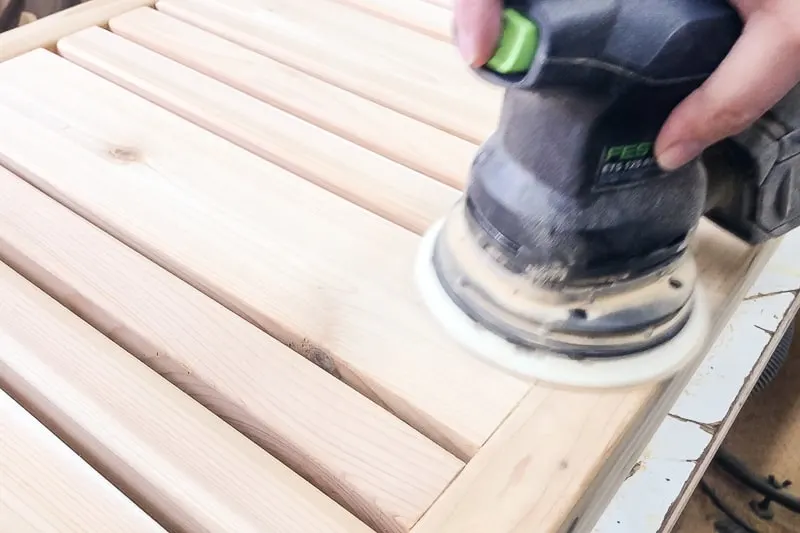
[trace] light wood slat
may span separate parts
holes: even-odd
[[[495,533],[560,532],[564,531],[588,533],[641,452],[699,364],[700,360],[666,383],[618,391],[557,391],[534,386],[525,399],[412,531],[416,533],[461,533],[465,531],[491,531]],[[778,242],[772,241],[763,247],[751,248],[704,219],[693,239],[691,246],[712,313],[712,326],[706,342],[706,352],[741,301],[745,291],[771,255]],[[532,448],[530,442],[544,443]]]
[[[369,533],[369,529],[301,478],[232,428],[5,265],[0,265],[0,366],[3,370],[4,386],[19,402],[51,423],[54,431],[168,529],[179,533],[260,533],[264,531],[287,533]]]
[[[420,238],[307,182],[50,53],[39,50],[0,65],[0,121],[15,133],[0,143],[0,161],[179,276],[261,326],[308,357],[384,405],[460,458],[470,457],[524,395],[527,385],[487,366],[465,352],[432,321],[418,296],[411,273]],[[48,157],[40,156],[45,145]]]
[[[413,232],[421,234],[458,199],[459,191],[403,166],[185,66],[96,26],[85,30],[59,41],[58,50],[63,56],[78,64],[279,165]]]
[[[423,0],[425,1],[432,4],[449,9],[453,9],[455,0]]]
[[[391,3],[384,0],[308,0],[301,2],[290,0],[207,0],[213,3],[244,13],[255,18],[300,25],[306,29],[307,36],[320,35],[332,45],[367,46],[371,48],[372,62],[393,66],[415,67],[412,73],[435,81],[439,90],[449,90],[452,98],[462,99],[473,104],[481,98],[499,99],[502,95],[501,91],[479,80],[466,66],[452,43],[432,38],[363,9],[357,9],[345,2],[381,2],[390,10]],[[404,9],[408,9],[417,0],[410,0]],[[491,113],[494,109],[486,107]]]
[[[35,24],[26,24],[5,32],[0,33],[0,61],[13,58],[36,48],[44,47],[52,50],[60,38],[90,26],[104,24],[109,18],[142,6],[153,6],[156,0],[93,0],[89,2],[84,2],[37,20]]]
[[[105,531],[113,524],[114,533],[166,533],[166,531],[84,461],[12,398],[0,389],[0,531],[7,533],[91,533]],[[0,383],[6,379],[3,372]]]
[[[402,25],[446,42],[451,42],[452,12],[443,6],[423,0],[334,0],[380,17],[391,22]]]
[[[162,0],[156,4],[157,9],[396,110],[477,143],[483,142],[496,126],[502,102],[502,90],[477,79],[464,65],[455,47],[369,15],[328,1],[238,0]]]
[[[785,246],[781,239],[774,239],[757,246],[750,246],[703,218],[690,246],[692,255],[696,258],[699,277],[705,288],[711,310],[711,326],[705,340],[701,358],[662,386],[651,386],[648,400],[640,406],[638,416],[631,426],[615,437],[620,444],[609,454],[603,454],[598,462],[598,475],[583,486],[578,503],[572,509],[566,520],[576,524],[575,533],[591,533],[619,488],[666,417],[708,356],[713,346],[718,340],[723,328],[729,327],[731,319],[746,295],[780,246]]]
[[[461,189],[465,183],[477,145],[468,142],[290,67],[189,24],[149,8],[141,8],[109,20],[109,29],[118,34],[264,101],[449,185]]]
[[[602,394],[578,391],[560,391],[536,386],[487,445],[479,451],[464,471],[415,527],[412,533],[461,533],[467,531],[490,531],[494,533],[560,533],[570,531],[567,517],[603,463],[639,414],[638,410],[648,397],[648,389],[638,389],[630,392]]]
[[[0,168],[0,259],[15,268],[62,303],[251,438],[381,532],[406,532],[462,468],[463,463],[342,383],[231,312],[167,272],[14,175]]]

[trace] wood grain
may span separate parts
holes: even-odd
[[[648,402],[640,407],[638,418],[627,433],[621,433],[618,437],[621,443],[612,453],[603,457],[596,476],[584,489],[569,518],[576,523],[575,533],[588,533],[592,530],[625,479],[691,379],[705,360],[724,327],[730,327],[731,318],[740,305],[748,290],[756,280],[781,243],[781,239],[775,239],[754,247],[749,246],[706,220],[702,220],[696,236],[691,244],[692,252],[697,261],[700,278],[707,290],[712,317],[711,324],[700,359],[660,387],[654,387]]]
[[[421,234],[458,199],[458,191],[301,119],[117,35],[96,27],[83,30],[60,41],[57,49],[66,58],[140,95],[290,171],[343,197],[413,232]],[[352,122],[359,118],[351,115]]]
[[[113,523],[114,533],[167,533],[160,526],[85,462],[12,398],[0,389],[0,517],[0,530],[6,533],[83,533],[104,531]]]
[[[675,400],[699,362],[666,383],[616,391],[557,391],[534,386],[520,405],[413,530],[414,533],[457,533],[465,531],[492,531],[498,533],[526,533],[532,530],[552,532],[588,533]],[[751,248],[704,220],[691,245],[697,260],[700,279],[705,288],[712,311],[713,326],[706,342],[708,348],[740,302],[746,288],[765,263],[776,243],[763,248]],[[531,442],[542,443],[533,448]]]
[[[386,407],[463,460],[474,454],[526,392],[528,385],[488,367],[462,350],[428,316],[412,280],[412,266],[420,238],[325,191],[49,52],[39,50],[0,64],[0,121],[15,132],[0,144],[0,162],[156,262],[250,320]],[[47,157],[41,157],[41,146],[47,146]]]
[[[495,128],[502,103],[502,91],[497,87],[482,82],[467,69],[454,46],[428,37],[378,18],[326,0],[307,0],[303,2],[288,0],[160,0],[157,9],[379,103],[476,143],[482,143]]]
[[[458,189],[463,188],[477,145],[466,141],[347,91],[208,32],[150,8],[140,8],[111,19],[107,25],[113,32],[223,82],[228,85],[400,163]]]
[[[503,426],[473,459],[464,471],[416,526],[413,533],[451,533],[469,531],[490,531],[494,533],[567,532],[567,517],[605,460],[629,428],[649,393],[648,389],[600,394],[590,391],[561,391],[536,386],[528,395]]]
[[[349,5],[397,24],[413,29],[430,36],[447,42],[451,42],[452,13],[443,6],[423,0],[335,0],[345,5]]]
[[[409,278],[418,237],[353,204],[375,202],[374,182],[334,173],[321,161],[300,161],[288,143],[311,144],[296,131],[281,145],[259,139],[253,131],[275,131],[273,123],[254,115],[265,103],[304,121],[450,185],[460,186],[445,157],[422,151],[418,157],[368,138],[379,132],[373,117],[391,117],[393,128],[418,120],[477,144],[493,131],[501,96],[469,76],[452,45],[424,33],[409,17],[424,12],[417,3],[390,6],[381,0],[161,0],[158,31],[145,29],[153,11],[140,9],[112,30],[198,71],[151,69],[150,62],[124,64],[129,49],[140,60],[146,52],[98,29],[64,40],[71,58],[220,134],[231,143],[46,52],[38,51],[0,65],[0,120],[10,133],[0,144],[0,160],[45,192],[163,267],[163,271],[127,250],[146,275],[170,280],[156,310],[146,289],[139,289],[147,301],[121,297],[130,280],[92,277],[90,268],[118,268],[116,254],[101,258],[56,247],[48,233],[74,239],[75,215],[57,232],[42,224],[57,211],[52,203],[38,223],[19,211],[29,205],[21,195],[8,199],[6,259],[142,359],[156,346],[172,350],[154,366],[268,449],[366,518],[368,526],[343,524],[353,518],[256,447],[233,457],[234,470],[221,486],[252,470],[245,461],[266,458],[266,490],[259,475],[231,493],[218,487],[193,501],[194,481],[218,481],[197,449],[239,449],[240,433],[213,434],[219,441],[194,445],[187,458],[169,436],[149,434],[179,430],[193,438],[215,428],[173,413],[173,404],[189,398],[149,385],[160,376],[152,372],[129,383],[112,368],[89,379],[84,362],[108,364],[106,352],[72,348],[62,327],[55,340],[44,338],[44,326],[73,317],[45,313],[45,325],[33,325],[23,347],[37,357],[0,351],[0,361],[14,362],[14,388],[87,451],[92,461],[121,474],[118,483],[160,518],[177,509],[175,530],[202,531],[192,520],[214,522],[210,531],[228,530],[233,506],[237,531],[280,530],[256,505],[283,485],[297,483],[300,504],[326,507],[308,518],[296,508],[273,503],[292,517],[279,525],[287,531],[375,530],[445,533],[588,532],[681,390],[692,369],[665,384],[626,391],[566,391],[526,385],[488,369],[455,347],[428,317]],[[707,344],[715,339],[777,243],[751,249],[704,222],[693,245],[716,319]],[[392,428],[403,438],[358,466],[356,452],[341,451],[350,436],[346,427],[323,442],[295,421],[269,411],[273,405],[311,419],[330,416],[315,404],[342,394],[374,429]],[[287,390],[288,376],[313,377],[328,394],[323,400],[295,386],[301,406],[241,384],[254,377],[232,372],[219,357],[230,332],[249,331],[239,342],[250,373],[275,371],[273,389]],[[256,324],[457,455],[458,461],[320,373],[269,340]],[[0,330],[27,333],[42,304],[26,298],[27,317],[0,305]],[[394,486],[379,487],[381,458],[398,471],[406,460],[414,464]],[[187,310],[188,324],[160,313],[181,311],[186,300],[208,311],[215,323],[203,323]],[[83,404],[124,419],[123,432],[96,427],[97,415]],[[315,92],[364,112],[351,117],[313,101]],[[280,364],[244,355],[256,337]],[[420,512],[467,458],[469,463],[415,525]],[[419,446],[419,457],[396,459],[397,447]],[[116,384],[123,394],[106,406],[106,382]],[[365,443],[375,449],[391,435],[375,435]],[[256,73],[261,68],[278,77],[274,85]],[[168,301],[177,286],[183,287],[185,300]],[[136,455],[146,445],[160,463]],[[333,526],[298,522],[333,517]],[[129,314],[128,301],[139,302],[140,314]],[[290,95],[292,74],[299,80],[297,95]],[[183,324],[185,336],[174,337],[175,324]],[[223,494],[223,507],[212,508],[217,494]],[[77,366],[63,351],[83,357]],[[164,36],[172,27],[180,30],[172,40]],[[357,478],[325,479],[346,472]]]
[[[155,0],[91,0],[90,2],[80,3],[75,6],[37,20],[35,24],[25,24],[9,31],[0,33],[0,61],[13,58],[38,47],[53,49],[59,39],[81,29],[95,25],[102,25],[111,17],[142,6],[151,6],[155,4]]]
[[[380,532],[406,531],[434,501],[464,464],[330,375],[242,319],[14,175],[0,168],[0,258],[78,315],[284,462]]]
[[[5,265],[0,264],[0,367],[3,373],[3,387],[27,408],[51,425],[53,430],[169,530],[182,533],[276,532],[295,533],[321,532],[367,533],[371,530],[257,446]]]

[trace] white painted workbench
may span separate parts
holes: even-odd
[[[687,502],[754,386],[760,374],[795,315],[800,301],[800,230],[786,236],[729,323],[640,458],[634,472],[624,483],[594,529],[594,533],[670,533]]]

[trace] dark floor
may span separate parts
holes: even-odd
[[[743,461],[753,471],[764,477],[772,474],[781,482],[787,479],[795,483],[786,490],[800,498],[800,320],[799,316],[789,360],[771,385],[759,393],[754,393],[748,400],[725,441],[724,447]],[[768,506],[775,512],[772,520],[760,520],[750,508],[749,501],[762,499],[757,493],[741,486],[713,465],[706,475],[704,481],[752,530],[761,533],[800,533],[800,514],[795,514],[775,504]],[[673,533],[747,533],[749,530],[714,526],[719,520],[726,521],[725,516],[710,500],[708,496],[697,489]]]

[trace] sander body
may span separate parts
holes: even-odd
[[[726,0],[537,0],[505,3],[503,35],[493,58],[475,74],[506,89],[498,127],[477,151],[464,194],[450,214],[424,235],[415,273],[425,302],[448,332],[478,356],[524,378],[565,385],[597,387],[627,386],[670,378],[702,353],[708,336],[709,314],[689,244],[703,216],[752,245],[782,235],[800,225],[800,86],[750,128],[706,150],[701,157],[675,171],[666,172],[655,162],[654,141],[671,111],[714,72],[740,36],[743,21]]]

